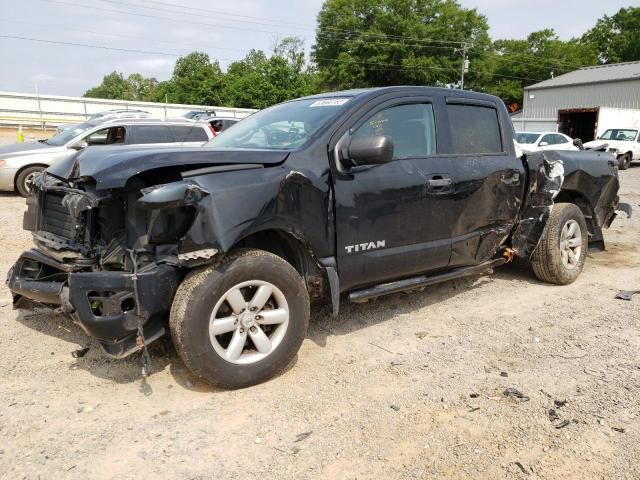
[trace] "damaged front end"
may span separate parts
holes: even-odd
[[[31,308],[35,305],[58,307],[89,335],[97,340],[108,355],[119,358],[129,355],[165,333],[166,320],[175,292],[187,269],[208,261],[219,252],[209,240],[205,249],[188,235],[191,229],[199,236],[202,229],[194,226],[201,200],[208,196],[208,192],[188,180],[167,179],[169,183],[149,187],[141,178],[135,178],[123,188],[98,191],[90,177],[70,181],[62,180],[45,173],[36,179],[33,194],[28,199],[22,227],[31,231],[36,248],[23,253],[9,273],[7,283],[12,292],[15,308]]]

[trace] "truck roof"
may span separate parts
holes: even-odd
[[[309,96],[302,98],[307,99],[341,97],[352,97],[363,98],[372,96],[376,96],[388,93],[418,93],[426,95],[430,95],[447,93],[459,97],[478,99],[485,99],[489,97],[495,100],[497,97],[488,94],[477,92],[439,87],[421,86],[409,86],[395,86],[345,90],[332,92],[322,93]]]

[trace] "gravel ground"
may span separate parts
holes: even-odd
[[[139,358],[110,361],[69,321],[46,310],[14,312],[7,288],[0,287],[0,478],[67,478],[330,479],[497,478],[640,478],[640,294],[630,302],[613,299],[617,289],[640,289],[640,166],[621,172],[623,185],[621,196],[638,210],[633,219],[618,218],[606,235],[608,251],[590,254],[583,275],[573,285],[560,287],[539,283],[524,266],[509,265],[484,278],[446,283],[415,294],[398,294],[364,305],[344,305],[340,319],[332,319],[326,307],[313,310],[310,330],[296,361],[283,375],[262,385],[239,391],[217,391],[190,375],[167,341],[152,350],[153,374],[145,381],[141,380]],[[0,274],[4,275],[19,253],[30,246],[30,237],[20,230],[24,200],[8,195],[0,197]],[[70,352],[85,345],[92,347],[84,358],[73,359]],[[527,398],[508,398],[503,392],[512,386]]]
[[[23,134],[25,141],[34,141],[38,139],[49,138],[55,134],[55,129],[47,129],[43,130],[39,128],[23,128]],[[17,143],[18,130],[17,128],[0,128],[0,145],[5,145]]]

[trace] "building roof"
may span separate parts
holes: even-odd
[[[566,86],[572,85],[598,83],[625,80],[640,80],[640,61],[585,67],[533,85],[524,88],[527,90]]]

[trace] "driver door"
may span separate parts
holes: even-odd
[[[342,291],[446,267],[449,261],[451,249],[449,212],[453,199],[451,195],[450,159],[437,156],[434,108],[430,98],[416,98],[397,99],[384,103],[360,117],[337,145],[359,136],[384,135],[391,137],[394,143],[393,161],[384,164],[356,166],[349,169],[338,167],[335,177],[335,200],[337,243],[337,262]]]

